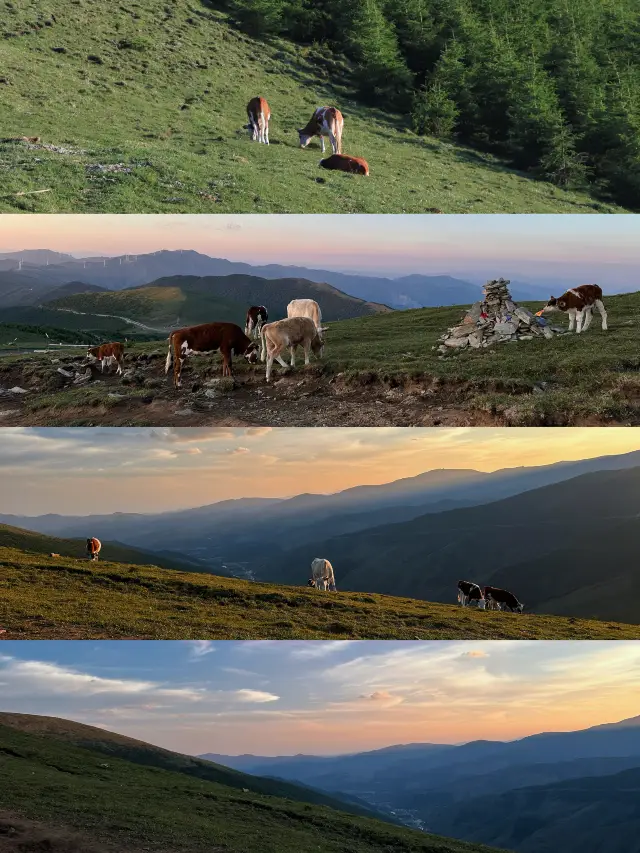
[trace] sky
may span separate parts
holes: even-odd
[[[0,513],[34,516],[51,512],[75,515],[118,512],[156,512],[200,506],[222,500],[245,497],[290,497],[304,492],[331,493],[355,486],[380,484],[442,468],[471,469],[488,472],[504,468],[526,467],[625,453],[640,449],[640,430],[621,428],[443,428],[211,428],[0,428],[0,481],[12,485],[0,491]]]
[[[623,286],[640,262],[640,215],[357,215],[140,215],[93,215],[7,214],[0,216],[0,253],[27,249],[46,248],[79,256],[137,254],[167,249],[193,249],[212,256],[251,263],[301,264],[308,267],[396,276],[412,273],[450,273],[458,275],[500,266],[505,276],[548,275],[568,276],[609,286]]]
[[[112,642],[60,641],[4,642],[0,647],[0,711],[57,716],[97,726],[187,754],[339,754],[415,742],[460,743],[480,738],[509,740],[544,731],[569,731],[637,716],[640,698],[640,642],[502,641],[220,641],[122,641]]]

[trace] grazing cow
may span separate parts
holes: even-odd
[[[485,609],[486,603],[484,596],[481,589],[477,584],[468,581],[460,580],[458,583],[458,602],[464,607],[468,606],[473,601],[475,601],[480,609]]]
[[[259,339],[262,327],[268,320],[268,313],[265,306],[251,306],[248,310],[246,317],[245,330],[245,334],[249,337]]]
[[[489,609],[502,609],[503,606],[513,612],[522,613],[524,608],[523,604],[519,602],[515,595],[505,590],[491,586],[484,587],[484,596],[487,601],[487,605]]]
[[[90,560],[94,561],[98,561],[98,555],[101,549],[101,542],[97,538],[93,537],[94,538],[88,538],[86,544],[87,553]]]
[[[223,376],[232,376],[232,354],[243,355],[249,362],[254,363],[258,360],[258,344],[252,341],[237,325],[227,322],[214,322],[186,328],[172,332],[169,338],[169,345],[165,368],[165,376],[173,363],[175,388],[181,388],[181,371],[187,356],[220,350],[223,358]]]
[[[266,324],[262,328],[261,334],[262,340],[261,361],[266,361],[266,382],[270,381],[274,359],[285,368],[289,367],[280,355],[288,346],[291,356],[291,366],[295,367],[295,348],[300,345],[304,348],[305,365],[309,365],[311,351],[321,359],[324,352],[324,342],[312,320],[306,317],[295,317]]]
[[[599,310],[602,322],[602,330],[608,330],[607,321],[607,313],[602,302],[603,290],[596,284],[587,284],[570,289],[558,298],[552,296],[546,306],[539,312],[538,316],[559,311],[569,313],[569,331],[575,330],[577,334],[587,330],[591,324],[594,306]]]
[[[310,318],[314,323],[320,336],[324,330],[321,326],[322,320],[321,310],[319,304],[314,300],[305,298],[303,299],[295,299],[290,302],[287,307],[287,318],[304,317]]]
[[[51,558],[58,558],[62,555],[55,553],[51,552],[50,555]]]
[[[315,136],[319,136],[321,140],[321,151],[325,152],[324,135],[328,135],[331,143],[333,154],[341,154],[341,149],[343,126],[343,117],[340,111],[333,107],[318,107],[312,117],[304,128],[298,130],[300,145],[304,149]]]
[[[104,372],[105,365],[109,368],[113,363],[117,364],[116,376],[123,373],[124,344],[119,342],[112,342],[89,348],[87,352],[87,358],[94,363],[100,362],[101,368],[101,372]]]
[[[330,157],[320,160],[319,165],[325,169],[334,170],[339,170],[344,172],[369,176],[369,167],[367,161],[362,158],[341,154],[332,154]]]
[[[269,131],[270,109],[266,99],[261,97],[257,97],[250,100],[247,106],[247,112],[249,120],[247,127],[250,133],[252,140],[269,145]]]
[[[335,581],[333,569],[331,563],[327,560],[323,558],[316,558],[312,561],[311,568],[311,585],[320,590],[327,591],[337,591]]]

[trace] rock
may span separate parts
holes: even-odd
[[[516,317],[529,326],[534,320],[534,316],[527,308],[517,307],[513,313],[514,313]]]
[[[149,388],[158,388],[162,386],[162,380],[155,378],[149,378],[144,380],[144,387]]]
[[[468,337],[464,338],[458,337],[453,337],[445,340],[444,342],[447,347],[463,348],[463,347],[467,346],[469,340]]]
[[[125,395],[118,393],[114,392],[110,392],[107,396],[111,399],[124,399]]]
[[[215,389],[215,391],[222,393],[227,393],[233,391],[235,387],[235,380],[231,377],[217,377],[209,380],[205,383],[208,388]]]
[[[74,384],[82,384],[89,381],[92,377],[92,372],[90,368],[83,374],[77,373],[74,380]]]
[[[57,368],[57,373],[62,375],[64,377],[69,379],[73,379],[74,378],[74,374],[60,367]]]
[[[194,414],[193,410],[189,408],[186,408],[175,411],[175,415],[178,416],[186,416]]]
[[[9,389],[9,393],[21,395],[21,394],[25,394],[29,393],[29,391],[18,386],[14,386],[13,388]]]
[[[501,335],[506,335],[510,336],[516,333],[518,326],[517,322],[511,321],[499,323],[495,323],[494,329],[495,333]]]
[[[468,341],[470,346],[474,348],[480,348],[482,345],[483,337],[481,331],[477,331],[469,335]]]
[[[206,389],[204,393],[205,397],[210,398],[217,398],[219,395],[217,391],[213,389]]]

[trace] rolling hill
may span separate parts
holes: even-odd
[[[543,615],[478,612],[473,609],[395,597],[345,592],[322,594],[306,586],[307,569],[302,566],[300,587],[280,586],[212,575],[202,570],[195,572],[190,561],[185,560],[183,571],[109,560],[110,549],[104,548],[105,559],[95,563],[75,556],[50,557],[48,553],[38,553],[0,544],[0,625],[6,630],[3,639],[362,639],[638,639],[639,626]]]
[[[455,144],[414,135],[407,117],[389,114],[355,101],[354,68],[319,44],[299,47],[281,39],[255,40],[236,30],[218,2],[193,3],[177,0],[161,10],[150,0],[120,5],[117,13],[85,0],[59,0],[54,16],[34,0],[15,0],[3,15],[3,140],[37,135],[41,142],[0,141],[0,167],[4,176],[0,210],[34,212],[141,213],[183,212],[286,213],[514,212],[613,212],[621,209],[580,192],[567,191],[505,167],[496,157]],[[300,151],[296,129],[323,103],[337,103],[345,117],[344,150],[369,160],[372,175],[368,181],[337,173],[318,173],[319,147]],[[268,97],[272,114],[270,147],[250,143],[245,127],[247,102],[258,93]]]
[[[254,276],[233,275],[224,277],[175,276],[161,279],[144,285],[115,292],[84,293],[49,300],[46,307],[51,310],[81,311],[89,315],[105,314],[131,318],[151,325],[185,325],[204,322],[206,318],[233,321],[243,326],[248,305],[267,303],[271,318],[276,319],[286,316],[286,305],[294,298],[313,298],[321,303],[324,320],[349,319],[389,311],[385,306],[367,302],[345,294],[330,285],[295,279],[268,280]]]
[[[640,620],[634,604],[640,589],[635,557],[640,546],[640,468],[590,473],[487,504],[419,516],[411,520],[335,537],[318,538],[288,552],[285,560],[278,554],[258,572],[259,579],[283,583],[298,583],[295,566],[306,565],[319,553],[331,558],[341,589],[423,598],[433,601],[448,601],[461,574],[479,583],[511,589],[530,610],[564,615],[636,621]],[[569,531],[576,530],[592,515],[594,506],[600,506],[597,526],[582,531],[575,545],[571,544]]]
[[[325,853],[347,848],[357,853],[377,853],[391,847],[401,853],[490,853],[489,848],[431,836],[373,819],[364,808],[285,782],[248,776],[196,758],[183,756],[103,730],[60,719],[16,714],[0,714],[0,766],[4,779],[12,782],[0,787],[0,806],[24,817],[85,834],[95,842],[113,844],[118,851],[154,848],[169,852],[209,853],[214,849],[230,853],[295,853],[310,848]]]
[[[460,745],[408,744],[364,753],[334,757],[298,756],[271,758],[256,756],[209,756],[222,765],[324,788],[340,777],[342,789],[353,794],[360,792],[373,807],[377,802],[417,817],[434,831],[465,839],[501,845],[525,853],[564,851],[568,853],[637,850],[635,832],[640,814],[636,794],[640,764],[640,719],[635,718],[618,723],[570,732],[542,733],[511,742],[474,741]]]

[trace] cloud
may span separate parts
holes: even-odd
[[[462,657],[474,658],[481,659],[487,658],[490,656],[487,652],[480,650],[471,650],[473,651],[463,652],[461,656]]]
[[[281,697],[270,693],[249,689],[241,689],[234,692],[239,701],[243,702],[260,704],[269,702],[278,701]]]
[[[241,455],[248,454],[251,452],[249,448],[244,447],[240,446],[229,451],[232,455]]]
[[[357,698],[361,701],[373,702],[387,707],[391,707],[400,704],[404,701],[403,697],[395,695],[385,690],[379,690],[369,694],[362,694]]]
[[[344,650],[355,641],[344,640],[342,641],[305,641],[298,644],[291,650],[291,656],[300,659],[320,659]]]
[[[194,641],[189,641],[190,649],[189,655],[192,660],[196,659],[200,659],[209,654],[213,653],[215,649],[213,642],[204,640],[198,640]]]

